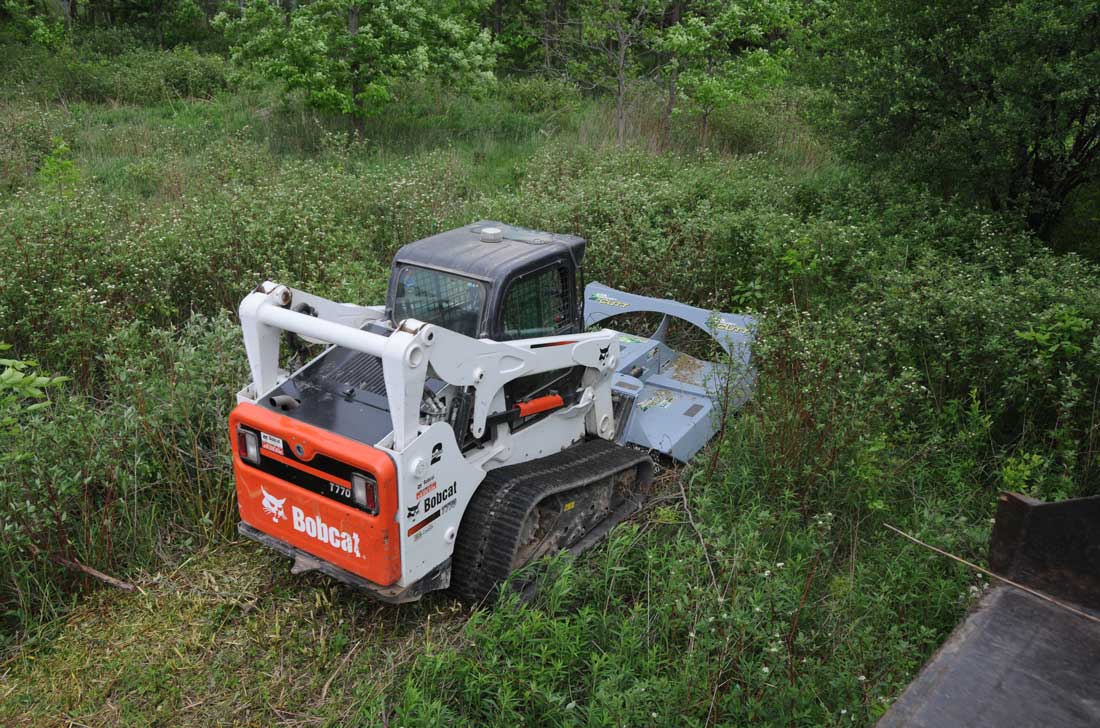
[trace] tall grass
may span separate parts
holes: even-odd
[[[509,603],[468,623],[464,649],[427,649],[375,690],[350,691],[349,710],[391,715],[407,724],[531,721],[549,724],[694,721],[839,723],[874,719],[967,605],[969,576],[907,550],[880,528],[886,519],[952,550],[980,559],[997,487],[1011,486],[1045,498],[1097,491],[1095,385],[1100,379],[1100,296],[1095,267],[1074,257],[1056,257],[1007,219],[933,199],[917,190],[861,177],[838,164],[797,119],[797,95],[727,110],[715,121],[714,149],[699,152],[691,119],[677,118],[670,138],[653,101],[634,100],[627,148],[611,145],[603,105],[556,83],[502,84],[494,96],[470,99],[430,86],[403,87],[397,105],[368,124],[366,139],[348,141],[344,126],[261,89],[140,106],[69,103],[64,109],[22,99],[0,105],[1,165],[11,172],[0,194],[0,338],[50,371],[75,378],[45,412],[22,419],[8,451],[24,455],[0,472],[0,606],[9,640],[63,613],[88,584],[49,557],[56,554],[122,576],[182,561],[200,545],[223,542],[236,519],[224,421],[246,368],[232,312],[243,293],[269,277],[345,301],[380,301],[391,255],[403,243],[483,217],[587,237],[586,275],[612,285],[723,310],[752,310],[760,316],[757,400],[726,429],[705,460],[668,481],[672,488],[635,526],[617,533],[606,550],[559,570],[535,605]]]

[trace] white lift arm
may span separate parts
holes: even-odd
[[[473,387],[475,391],[471,430],[474,437],[482,437],[494,403],[500,406],[503,398],[499,396],[505,384],[519,377],[583,365],[590,370],[584,381],[585,390],[574,407],[586,409],[586,427],[591,434],[610,439],[615,431],[611,403],[611,375],[618,361],[618,340],[613,331],[539,338],[510,342],[473,339],[441,327],[409,319],[388,336],[361,330],[357,325],[383,316],[378,308],[339,304],[268,282],[241,301],[240,318],[253,381],[248,393],[255,401],[280,384],[288,375],[278,368],[279,347],[282,331],[292,331],[312,341],[326,342],[381,358],[393,428],[393,449],[400,452],[420,434],[420,405],[429,368],[443,381],[459,387]],[[317,316],[296,312],[290,307],[307,301]]]

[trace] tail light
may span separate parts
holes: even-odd
[[[378,511],[378,504],[377,483],[373,477],[356,472],[351,474],[351,481],[354,501],[373,515],[377,515]]]
[[[242,460],[258,465],[261,459],[258,438],[255,432],[247,430],[242,427],[238,427],[237,431],[238,445],[238,453]]]

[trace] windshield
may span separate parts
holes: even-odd
[[[484,287],[481,283],[456,275],[428,269],[405,266],[399,270],[393,314],[394,321],[398,323],[405,319],[412,318],[437,325],[467,336],[476,338],[485,295]]]

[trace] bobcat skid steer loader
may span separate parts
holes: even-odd
[[[253,381],[241,390],[229,422],[242,534],[294,559],[293,572],[315,569],[389,602],[408,602],[448,585],[458,596],[475,601],[491,595],[514,569],[555,550],[583,551],[641,506],[652,477],[651,450],[686,462],[716,433],[718,410],[730,411],[745,402],[752,384],[748,354],[751,319],[625,293],[592,282],[578,295],[585,240],[483,221],[406,245],[395,257],[385,305],[365,306],[337,303],[269,281],[244,298],[239,311]],[[680,317],[711,334],[730,357],[722,366],[673,351],[664,342],[669,317]],[[588,328],[612,316],[638,311],[665,315],[652,339]],[[328,348],[295,372],[280,370],[280,341],[284,331]]]

